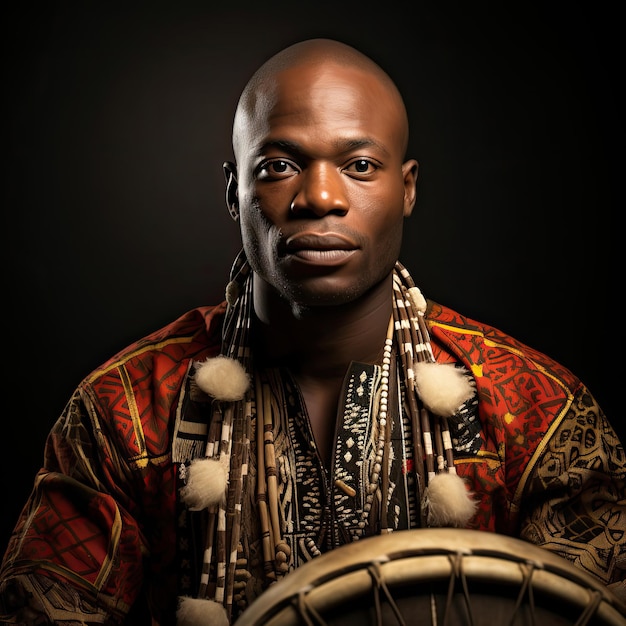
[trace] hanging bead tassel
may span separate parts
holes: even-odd
[[[474,390],[466,371],[451,364],[443,364],[435,362],[420,362],[415,365],[415,382],[417,392],[427,410],[434,414],[435,450],[437,461],[436,473],[430,473],[427,487],[422,497],[422,507],[428,525],[438,527],[464,527],[474,514],[477,506],[463,480],[456,473],[452,456],[452,448],[446,418],[455,414],[461,405],[473,396]]]
[[[466,370],[458,368],[453,364],[446,364],[434,362],[419,362],[414,365],[415,381],[417,392],[426,408],[434,414],[445,417],[450,417],[455,414],[461,405],[472,397],[475,391],[469,380]]]
[[[424,462],[427,474],[426,484],[422,488],[420,513],[427,526],[441,526],[464,527],[474,514],[477,506],[463,479],[457,475],[454,461],[452,444],[447,419],[456,414],[460,407],[474,395],[473,381],[467,371],[450,363],[437,363],[433,354],[426,321],[427,302],[419,289],[414,284],[410,275],[401,264],[397,264],[397,275],[402,279],[393,287],[404,296],[403,300],[397,299],[397,309],[401,314],[404,308],[407,313],[402,315],[402,328],[410,329],[411,342],[414,346],[414,359],[408,372],[408,378],[421,402],[419,413],[419,423],[424,443]]]
[[[186,485],[180,491],[181,500],[194,512],[215,505],[223,503],[228,482],[228,468],[222,460],[205,458],[197,458],[189,465]]]
[[[218,400],[231,402],[241,400],[250,386],[250,378],[239,361],[225,356],[220,355],[209,359],[199,364],[195,376],[196,383],[204,392]]]
[[[465,481],[455,473],[440,473],[430,478],[429,483],[424,495],[422,502],[428,526],[437,527],[450,527],[463,528],[475,513],[477,502],[472,499],[472,493],[466,488]]]
[[[228,626],[229,620],[227,613],[223,605],[215,601],[188,597],[179,597],[179,607],[176,613],[177,621],[177,626]]]

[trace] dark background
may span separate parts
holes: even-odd
[[[617,38],[618,15],[597,2],[585,13],[573,3],[529,2],[281,2],[277,0],[216,9],[211,3],[24,2],[4,17],[4,223],[2,248],[4,273],[4,405],[0,443],[2,501],[0,543],[2,552],[41,461],[45,437],[79,380],[114,352],[195,306],[221,301],[230,264],[239,247],[238,230],[225,209],[221,163],[231,157],[230,126],[238,94],[254,68],[283,46],[303,38],[328,35],[359,46],[389,71],[405,94],[412,123],[410,155],[421,161],[417,208],[407,226],[403,258],[425,295],[498,327],[563,362],[587,383],[624,439],[626,422],[617,399],[623,384],[617,376],[623,331],[616,302],[623,285],[618,225],[621,221],[624,136],[622,111],[617,92],[623,66]]]

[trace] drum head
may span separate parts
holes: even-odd
[[[445,528],[408,530],[364,539],[326,553],[291,572],[256,599],[237,621],[237,626],[365,626],[369,625],[448,626],[626,626],[626,607],[603,585],[568,561],[546,550],[522,540],[487,532]]]

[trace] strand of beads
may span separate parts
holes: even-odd
[[[376,449],[374,462],[366,495],[366,501],[363,509],[362,516],[363,522],[371,510],[375,494],[379,487],[378,482],[383,465],[384,451],[386,439],[388,409],[389,387],[393,340],[394,320],[392,315],[389,324],[383,352],[383,357],[381,371],[381,378],[379,390],[378,427]]]

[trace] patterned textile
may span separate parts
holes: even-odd
[[[173,434],[177,416],[182,412],[198,425],[198,439],[206,436],[209,403],[191,393],[190,377],[195,364],[219,353],[226,304],[196,309],[116,355],[82,381],[48,437],[44,465],[36,478],[34,490],[17,523],[0,571],[0,622],[9,624],[34,623],[38,612],[53,624],[174,624],[177,595],[197,589],[199,574],[197,567],[206,533],[202,512],[189,512],[177,499],[178,465],[172,461]],[[463,365],[474,377],[477,393],[451,420],[457,472],[467,480],[480,505],[468,527],[517,536],[558,553],[626,597],[626,459],[623,447],[586,387],[567,369],[494,328],[476,322],[430,301],[426,317],[436,361]],[[268,371],[275,394],[287,406],[288,420],[276,426],[275,441],[283,523],[292,548],[292,568],[324,550],[380,529],[368,527],[361,493],[369,475],[361,466],[370,458],[368,424],[363,419],[376,392],[379,367],[355,363],[347,375],[333,468],[324,468],[311,444],[311,431],[296,384],[282,372]],[[402,415],[394,416],[387,525],[392,530],[416,525],[414,485],[411,476],[411,432]],[[245,493],[243,546],[251,576],[245,578],[247,602],[263,589],[262,577],[254,574],[261,561],[253,489]],[[250,483],[254,483],[254,458],[250,459]]]

